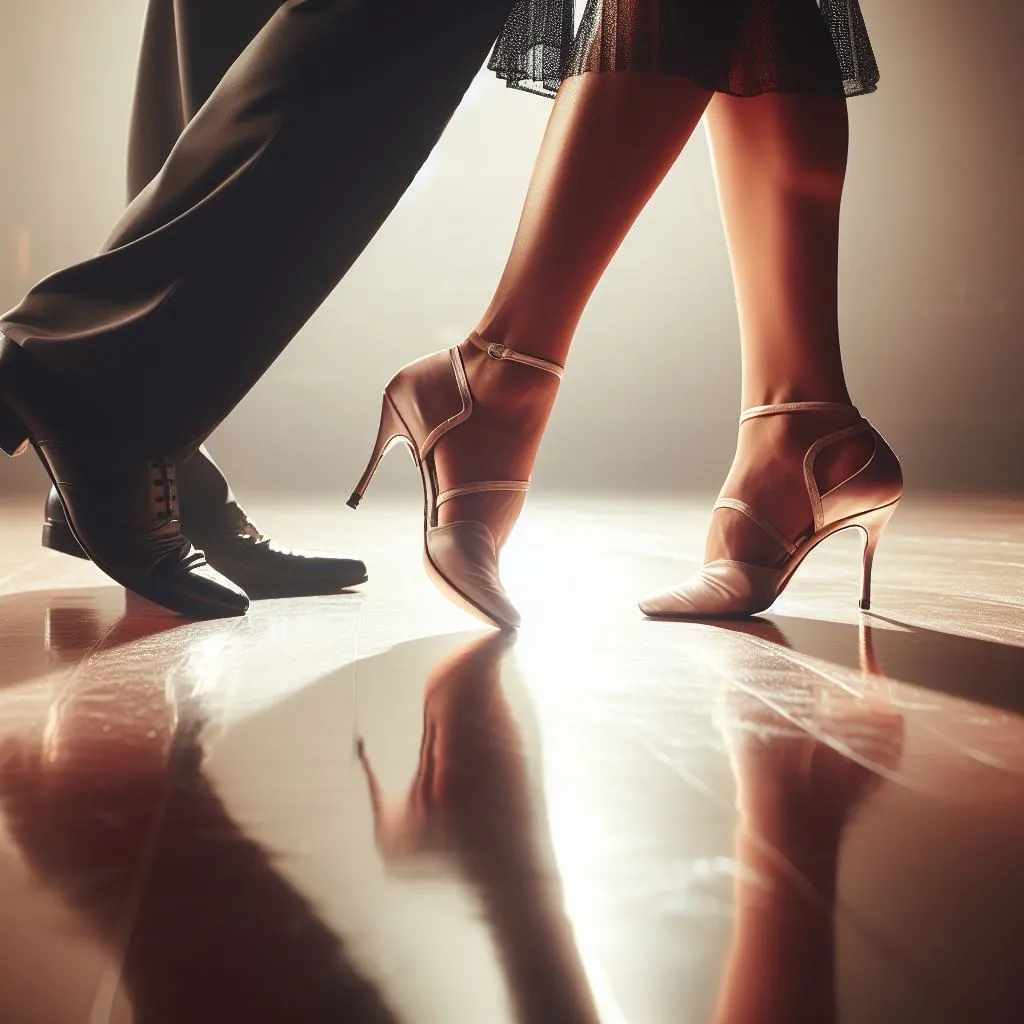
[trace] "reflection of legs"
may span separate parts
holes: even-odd
[[[789,722],[747,694],[730,693],[726,736],[736,777],[739,824],[736,837],[736,859],[740,866],[735,885],[736,912],[733,942],[720,992],[715,1024],[786,1024],[805,1021],[826,1024],[836,1019],[834,921],[840,846],[844,828],[881,779],[874,772]],[[858,759],[890,771],[899,763],[903,746],[903,718],[886,706],[871,707],[842,694],[828,712],[802,708],[801,696],[817,705],[836,695],[798,692],[787,696],[787,704],[813,721],[813,728],[856,754]]]
[[[558,97],[544,139],[509,260],[495,294],[477,329],[485,339],[559,364],[564,363],[575,328],[592,291],[634,221],[686,143],[710,99],[710,94],[684,78],[618,72],[586,74],[566,81]],[[555,377],[512,364],[495,362],[474,348],[465,345],[463,352],[476,403],[471,423],[444,436],[436,455],[442,488],[474,480],[528,478],[555,396]],[[497,538],[507,533],[507,496],[480,495],[452,500],[441,508],[442,522],[472,519],[488,522]]]
[[[423,733],[418,771],[407,796],[397,802],[384,795],[363,742],[359,741],[359,755],[369,785],[377,845],[387,868],[396,871],[419,855],[435,853],[451,858],[463,878],[476,889],[509,985],[517,1021],[595,1023],[599,1017],[564,904],[564,892],[553,850],[543,800],[530,779],[523,735],[513,713],[501,675],[510,637],[492,633],[455,652],[435,668],[426,686]]]
[[[833,911],[835,895],[839,837],[802,836],[799,831],[766,839],[741,831],[736,838],[736,860],[740,866],[735,888],[734,936],[719,996],[715,1024],[828,1024],[836,1020]],[[798,863],[792,866],[780,863],[783,856],[793,856]],[[773,846],[780,843],[781,855]]]
[[[360,1022],[364,1024],[398,1024],[377,986],[362,975],[346,947],[300,891],[281,875],[272,857],[236,824],[201,767],[203,754],[198,739],[201,723],[150,677],[97,686],[95,677],[80,672],[53,708],[44,743],[11,738],[0,749],[0,805],[9,834],[35,876],[62,899],[115,960],[136,1020],[154,1024],[220,1024],[234,1019],[252,1024]]]

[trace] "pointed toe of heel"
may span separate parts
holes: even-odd
[[[739,562],[723,560],[709,563],[695,574],[674,588],[641,600],[639,606],[644,615],[654,618],[735,618],[755,615],[769,608],[778,594],[783,576],[782,571]]]
[[[518,629],[521,623],[521,616],[506,594],[500,580],[497,551],[490,531],[480,522],[466,521],[430,529],[427,533],[425,547],[425,563],[432,578],[442,591],[477,617],[504,630],[511,631]]]

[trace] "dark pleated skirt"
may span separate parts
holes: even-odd
[[[586,72],[625,70],[686,76],[709,90],[740,96],[754,96],[770,92],[860,95],[875,91],[879,78],[878,67],[858,0],[587,0],[579,30],[575,29],[574,0],[519,0],[497,42],[488,66],[511,87],[553,96],[565,78]],[[811,4],[818,7],[828,33],[822,33],[816,18],[807,16]],[[821,44],[830,35],[833,49]]]

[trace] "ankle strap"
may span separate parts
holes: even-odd
[[[492,358],[498,360],[505,360],[515,362],[548,372],[561,379],[564,368],[558,364],[547,360],[517,352],[499,343],[488,343],[476,331],[467,336],[469,342]]]
[[[752,407],[741,414],[740,423],[758,417],[789,413],[820,411],[828,411],[851,410],[859,416],[859,410],[850,404],[827,402],[794,402],[782,404]]]

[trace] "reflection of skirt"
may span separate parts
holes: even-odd
[[[566,77],[589,71],[633,70],[686,76],[709,90],[748,97],[768,92],[835,93],[853,96],[875,91],[880,76],[858,0],[587,0],[581,26],[574,32],[574,0],[518,0],[498,40],[488,66],[512,87],[552,96]],[[828,32],[823,34],[816,15],[808,18],[811,3],[818,6]],[[835,52],[820,43],[830,34]]]

